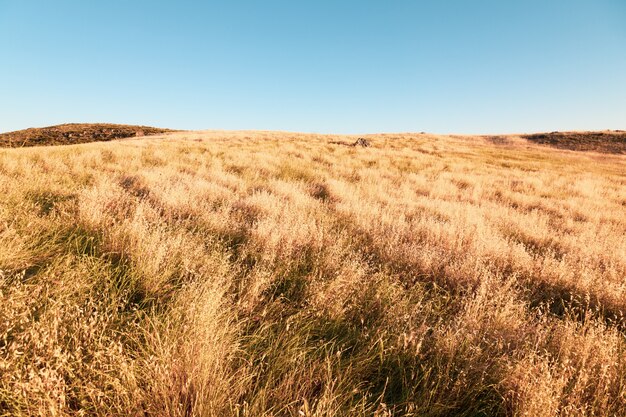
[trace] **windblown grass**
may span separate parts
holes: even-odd
[[[1,150],[0,158],[0,416],[50,416],[477,416],[626,415],[626,156],[570,152],[541,147],[515,138],[492,143],[489,139],[419,135],[380,135],[368,137],[371,148],[336,145],[337,137],[256,132],[186,132],[161,138],[57,147]]]

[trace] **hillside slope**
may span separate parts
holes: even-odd
[[[23,130],[5,133],[0,133],[0,147],[21,147],[77,144],[98,141],[104,141],[139,136],[143,136],[159,134],[169,132],[172,130],[143,126],[94,123],[72,123],[40,128],[31,128]]]
[[[351,146],[357,137],[261,132],[179,132],[167,136],[74,146],[0,149],[0,415],[189,416],[518,416],[626,416],[626,156],[560,150],[522,140],[399,134],[365,136],[370,147]]]
[[[592,151],[604,153],[609,153],[626,154],[626,132],[622,131],[600,131],[596,132],[560,132],[540,133],[525,135],[521,137],[534,143],[552,146],[561,149],[565,149],[579,151]]]

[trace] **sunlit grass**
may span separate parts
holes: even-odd
[[[325,416],[625,415],[626,403],[626,157],[554,150],[515,139],[494,143],[486,139],[403,134],[370,136],[371,148],[349,147],[332,141],[354,142],[354,138],[263,132],[183,132],[166,137],[52,148],[9,149],[0,151],[0,415]]]

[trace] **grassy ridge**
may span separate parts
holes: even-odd
[[[522,137],[532,142],[551,146],[562,149],[566,149],[578,151],[592,151],[604,153],[609,153],[626,154],[626,131],[615,131],[593,132],[559,132],[543,133],[524,135]]]
[[[626,413],[626,215],[626,159],[622,156],[563,152],[512,138],[496,143],[491,139],[418,135],[369,135],[370,148],[343,146],[332,142],[354,142],[354,138],[259,132],[217,133],[172,133],[171,137],[53,148],[0,150],[0,330],[0,415],[329,416],[622,415]]]
[[[145,126],[141,126],[95,123],[72,123],[40,128],[33,128],[17,131],[5,133],[0,133],[0,147],[19,147],[42,146],[76,144],[87,143],[97,141],[105,141],[138,136],[155,135],[170,132],[170,130]]]

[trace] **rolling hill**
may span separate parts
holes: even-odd
[[[419,134],[377,134],[362,137],[268,132],[226,132],[204,131],[67,146],[0,149],[0,415],[185,416],[613,416],[626,415],[626,155],[565,150],[516,136],[480,137]]]
[[[152,127],[97,123],[72,123],[40,128],[31,128],[23,130],[5,133],[0,133],[0,147],[20,147],[62,145],[86,143],[97,141],[106,141],[117,139],[132,137],[154,135],[169,132],[172,130]]]

